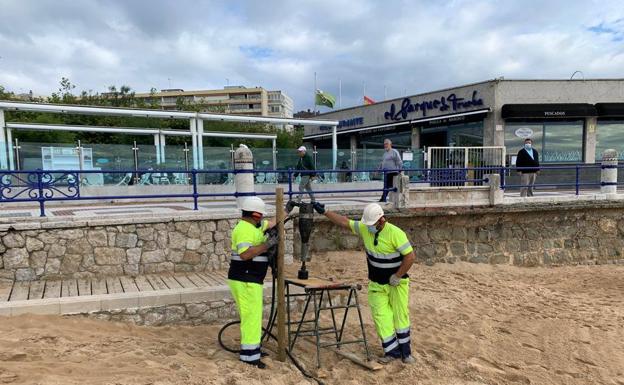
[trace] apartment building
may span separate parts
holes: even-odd
[[[189,103],[205,106],[205,110],[210,111],[231,114],[293,118],[293,100],[282,91],[269,91],[261,87],[248,88],[243,86],[227,86],[219,90],[201,90],[187,91],[180,89],[165,89],[155,93],[137,93],[134,97],[150,102],[155,98],[162,108],[166,110],[173,110],[177,108],[178,100]]]

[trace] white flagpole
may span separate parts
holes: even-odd
[[[314,105],[313,112],[316,112],[316,108],[317,106],[316,102],[317,86],[317,75],[315,71],[314,74],[314,90],[313,94],[314,100]]]
[[[363,82],[363,97],[361,101],[361,103],[364,103],[364,98],[366,95],[366,84],[367,83]]]
[[[387,100],[387,88],[384,84],[384,100]]]
[[[339,108],[341,108],[341,79],[339,79]]]

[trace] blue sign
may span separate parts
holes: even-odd
[[[352,127],[364,124],[364,120],[363,117],[357,117],[348,119],[341,120],[339,121],[337,127],[338,129]],[[332,129],[332,126],[321,126],[318,128],[322,131],[327,131]]]
[[[469,100],[457,97],[455,93],[449,94],[446,98],[442,97],[434,100],[412,103],[410,98],[404,98],[398,111],[394,103],[390,107],[389,111],[385,112],[384,115],[385,119],[395,120],[396,121],[404,119],[407,119],[408,114],[421,111],[423,117],[427,116],[427,112],[430,110],[446,111],[450,110],[455,111],[462,109],[483,105],[483,99],[477,97],[477,92],[475,89],[472,94],[472,98]]]
[[[363,117],[357,117],[355,118],[347,119],[339,121],[338,128],[349,127],[351,127],[364,124],[363,123]]]

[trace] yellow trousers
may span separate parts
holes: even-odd
[[[408,303],[409,305],[409,278],[403,278],[398,286],[394,287],[388,284],[383,285],[370,281],[368,287],[368,299],[377,333],[381,340],[385,355],[397,357],[406,357],[411,355],[410,336],[410,325]]]
[[[260,360],[261,354],[260,347],[262,332],[263,298],[263,285],[255,283],[232,280],[228,280],[228,284],[237,306],[240,318],[241,351],[240,356],[240,361],[253,362]]]

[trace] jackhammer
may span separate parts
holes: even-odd
[[[309,242],[313,227],[314,208],[312,203],[303,203],[305,202],[298,203],[291,200],[286,204],[286,210],[289,214],[294,207],[299,207],[299,222],[298,224],[301,241],[301,249],[300,254],[301,266],[298,272],[298,279],[307,280],[309,275],[305,263],[310,261],[309,248]]]

